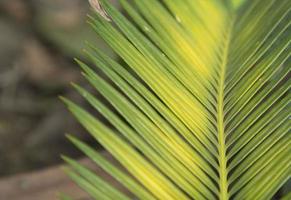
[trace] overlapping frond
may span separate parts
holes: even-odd
[[[130,199],[134,197],[141,199],[260,199],[271,198],[284,182],[290,178],[290,155],[291,140],[289,132],[290,66],[290,0],[261,0],[247,1],[239,7],[241,0],[232,5],[230,1],[220,0],[201,1],[197,0],[135,0],[131,2],[119,0],[126,13],[127,18],[105,0],[100,0],[100,6],[109,18],[105,18],[98,14],[89,17],[89,22],[95,30],[120,57],[123,62],[116,62],[91,44],[85,52],[88,57],[105,76],[99,76],[95,69],[78,60],[86,79],[108,102],[102,101],[81,87],[74,84],[75,88],[97,111],[103,115],[114,128],[109,128],[92,115],[69,100],[64,99],[69,109],[79,121],[120,163],[127,172],[122,171],[106,160],[93,149],[72,136],[68,138],[90,158],[131,192],[132,196],[128,196],[105,182],[83,166],[68,158],[64,157],[74,170],[67,171],[71,178],[96,199]]]

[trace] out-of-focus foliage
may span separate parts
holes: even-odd
[[[0,177],[37,169],[61,162],[59,156],[60,152],[72,154],[74,157],[81,154],[64,138],[64,130],[78,130],[83,139],[89,141],[89,136],[81,133],[85,132],[66,111],[62,103],[58,100],[57,95],[61,94],[70,96],[82,104],[82,100],[67,86],[69,82],[76,81],[83,85],[88,84],[80,82],[79,69],[73,61],[72,57],[81,55],[79,50],[84,46],[84,37],[88,41],[104,47],[104,43],[98,43],[96,34],[86,24],[86,14],[90,12],[89,6],[85,0],[0,0],[0,105]],[[66,32],[66,37],[58,37],[62,32]],[[80,34],[80,30],[84,31],[84,34]],[[66,41],[71,43],[66,46]],[[70,41],[65,40],[70,37]]]

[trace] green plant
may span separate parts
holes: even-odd
[[[79,121],[120,163],[127,171],[122,171],[103,158],[98,152],[72,136],[68,136],[71,141],[90,158],[128,189],[137,199],[224,199],[270,199],[290,177],[290,139],[288,118],[290,110],[289,101],[290,41],[290,0],[253,0],[241,1],[219,0],[134,0],[132,4],[125,0],[120,1],[130,20],[126,18],[105,0],[100,0],[97,4],[95,17],[89,17],[89,22],[97,33],[105,40],[125,63],[120,65],[91,44],[85,52],[98,69],[106,75],[106,79],[101,78],[96,72],[81,61],[77,61],[83,70],[83,75],[111,105],[111,108],[79,86],[74,84],[78,92],[113,125],[115,129],[109,128],[79,106],[64,98],[69,109]],[[64,157],[73,170],[68,170],[68,174],[84,189],[96,199],[130,199],[125,194],[111,186],[86,168],[71,159]]]

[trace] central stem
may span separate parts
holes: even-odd
[[[220,190],[220,195],[219,193],[220,200],[229,200],[227,175],[228,175],[227,167],[226,146],[225,141],[224,120],[224,90],[225,74],[227,63],[228,54],[229,48],[230,37],[231,33],[232,25],[231,25],[227,32],[225,37],[225,41],[223,45],[224,47],[223,56],[221,66],[221,71],[218,88],[217,110],[218,135],[219,153],[219,172],[220,180],[219,184]]]

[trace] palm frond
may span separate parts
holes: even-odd
[[[113,165],[92,148],[72,136],[68,138],[92,160],[123,185],[138,199],[222,199],[270,199],[290,177],[291,162],[290,157],[291,140],[289,132],[290,94],[290,12],[291,4],[289,0],[249,0],[245,1],[215,0],[202,1],[198,0],[147,0],[119,1],[129,17],[123,15],[105,0],[99,0],[98,5],[99,11],[89,18],[89,23],[100,37],[117,53],[124,64],[115,61],[90,44],[85,52],[88,57],[107,78],[102,77],[82,61],[77,60],[83,71],[83,75],[98,92],[103,95],[110,107],[80,86],[73,84],[74,88],[100,113],[107,119],[114,129],[108,127],[91,114],[69,100],[63,99],[69,109],[83,126],[116,158],[126,171],[122,171]],[[64,157],[73,169],[67,171],[70,177],[74,180],[95,199],[127,199],[131,198],[104,181],[89,170],[71,159]]]

